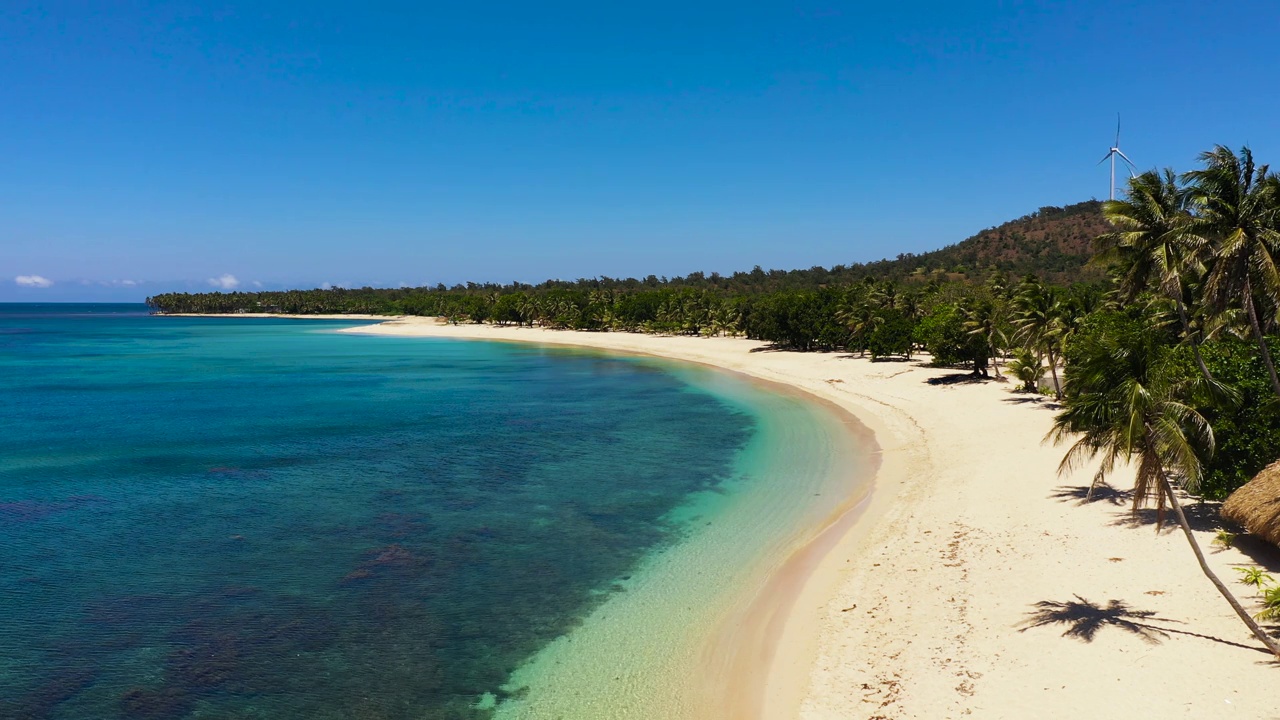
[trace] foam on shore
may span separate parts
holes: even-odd
[[[515,673],[509,690],[522,690],[522,698],[499,705],[498,718],[720,718],[723,699],[707,691],[718,684],[716,664],[738,651],[755,652],[732,642],[716,645],[734,635],[720,632],[725,625],[750,613],[790,604],[790,588],[773,586],[768,581],[796,550],[810,541],[832,514],[848,508],[869,482],[867,443],[850,434],[831,410],[794,393],[770,391],[744,379],[700,368],[672,366],[671,372],[756,418],[757,433],[739,457],[733,478],[714,492],[699,493],[672,514],[672,519],[690,529],[679,542],[656,552],[575,630],[553,642]]]

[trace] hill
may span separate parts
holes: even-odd
[[[1044,207],[1036,212],[983,231],[959,243],[916,256],[900,256],[896,262],[923,268],[926,272],[938,269],[968,271],[996,267],[1013,276],[1034,273],[1051,282],[1060,283],[1099,279],[1104,275],[1097,269],[1084,267],[1092,254],[1091,245],[1093,239],[1111,228],[1101,214],[1101,201],[1091,200],[1064,207]]]
[[[1092,255],[1091,244],[1095,237],[1111,229],[1102,215],[1100,201],[1092,200],[1062,207],[1050,206],[978,233],[955,244],[922,254],[902,253],[894,259],[787,271],[756,268],[726,276],[696,272],[683,277],[631,279],[597,278],[568,281],[549,281],[527,289],[574,288],[606,288],[631,289],[670,287],[710,288],[749,293],[834,286],[861,281],[868,277],[900,281],[923,280],[940,273],[948,279],[984,278],[991,269],[999,269],[1013,278],[1033,273],[1054,284],[1100,281],[1105,275],[1101,270],[1085,266]]]
[[[1092,239],[1109,229],[1097,200],[1061,207],[1046,207],[938,250],[917,255],[905,253],[895,259],[788,271],[756,268],[727,275],[697,272],[681,277],[610,278],[604,277],[546,281],[537,285],[521,284],[473,283],[416,288],[373,289],[369,288],[217,293],[168,293],[146,299],[150,306],[164,312],[241,312],[274,309],[303,313],[346,312],[439,312],[443,297],[493,297],[515,293],[543,294],[561,290],[590,291],[608,290],[629,293],[657,290],[705,290],[720,294],[753,296],[781,291],[841,287],[869,279],[924,283],[928,280],[983,281],[994,268],[1014,278],[1033,273],[1054,284],[1096,281],[1104,277],[1101,271],[1087,266]]]
[[[868,277],[900,281],[923,280],[942,274],[946,279],[984,278],[991,269],[1000,269],[1012,278],[1034,273],[1052,284],[1099,281],[1106,275],[1100,269],[1088,267],[1093,239],[1111,228],[1101,213],[1101,201],[1092,200],[1063,207],[1049,206],[992,228],[985,229],[960,242],[922,254],[902,253],[894,259],[787,271],[755,269],[726,276],[696,272],[683,277],[616,280],[609,277],[571,281],[547,281],[536,288],[615,288],[630,289],[665,287],[713,288],[735,292],[757,293],[789,289],[808,289],[860,282]]]
[[[1092,250],[1093,239],[1111,229],[1102,215],[1102,201],[1089,200],[1060,208],[1047,206],[1022,217],[980,232],[957,243],[918,255],[905,252],[895,259],[795,270],[766,270],[759,268],[730,275],[691,273],[685,277],[632,279],[596,278],[541,283],[536,288],[594,288],[691,287],[753,293],[835,286],[857,282],[869,277],[903,282],[943,275],[948,279],[983,278],[993,269],[998,269],[1015,278],[1032,272],[1052,284],[1099,281],[1106,275],[1101,270],[1087,266]]]

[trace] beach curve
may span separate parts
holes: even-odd
[[[815,557],[796,551],[804,571],[780,580],[793,592],[791,604],[765,624],[764,645],[711,664],[733,670],[708,683],[708,708],[719,704],[715,717],[813,718],[1070,717],[1168,713],[1191,717],[1262,717],[1271,710],[1265,700],[1273,671],[1252,647],[1176,538],[1130,526],[1126,508],[1102,502],[1080,507],[1072,494],[1090,481],[1092,468],[1059,478],[1055,473],[1061,450],[1040,444],[1053,412],[1036,398],[1014,395],[1007,384],[951,382],[959,373],[914,362],[871,363],[835,354],[771,352],[760,342],[739,339],[582,332],[479,325],[445,325],[428,318],[399,318],[347,332],[404,336],[445,337],[577,346],[707,364],[796,388],[845,410],[873,432],[882,452],[873,491],[867,501],[835,518]],[[1061,627],[1033,625],[1036,604],[1076,600],[1091,609],[1114,600],[1152,612],[1163,624],[1153,640],[1115,631],[1083,643],[1060,636]],[[1229,548],[1210,559],[1224,572],[1250,559]]]

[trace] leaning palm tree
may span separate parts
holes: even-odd
[[[1124,302],[1131,303],[1144,291],[1153,290],[1174,303],[1181,326],[1183,338],[1190,343],[1198,367],[1205,379],[1212,377],[1200,354],[1200,338],[1194,331],[1184,299],[1187,275],[1198,276],[1204,269],[1203,260],[1209,243],[1194,231],[1192,210],[1194,203],[1192,191],[1181,185],[1172,169],[1165,169],[1162,173],[1152,170],[1130,179],[1126,199],[1103,202],[1103,215],[1117,230],[1099,236],[1095,241],[1095,262],[1111,265],[1117,269],[1117,285]]]
[[[1158,367],[1159,341],[1143,324],[1126,327],[1113,327],[1082,342],[1066,371],[1065,403],[1046,439],[1058,443],[1073,441],[1058,469],[1063,474],[1091,460],[1102,460],[1089,492],[1120,464],[1135,462],[1134,511],[1147,502],[1154,502],[1157,510],[1157,531],[1162,524],[1166,507],[1171,508],[1202,570],[1254,635],[1280,660],[1280,647],[1250,616],[1206,562],[1177,497],[1175,481],[1192,493],[1198,488],[1202,470],[1200,456],[1213,452],[1214,438],[1210,425],[1186,400],[1195,389],[1172,381]]]
[[[1206,306],[1217,314],[1236,307],[1244,312],[1276,393],[1280,397],[1280,381],[1266,339],[1261,313],[1269,313],[1268,326],[1274,321],[1275,309],[1280,302],[1280,271],[1275,257],[1280,251],[1280,184],[1265,165],[1256,166],[1249,147],[1242,148],[1239,156],[1226,147],[1219,146],[1200,156],[1206,168],[1186,173],[1199,209],[1194,231],[1214,240],[1213,255],[1203,288]]]

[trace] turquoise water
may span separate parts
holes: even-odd
[[[515,345],[333,334],[352,322],[147,317],[140,306],[0,306],[0,605],[0,718],[488,718],[492,704],[529,691],[511,684],[511,673],[627,587],[635,570],[706,523],[705,516],[679,511],[740,484],[741,455],[757,435],[761,417],[744,398],[754,392],[718,373],[645,360]]]

